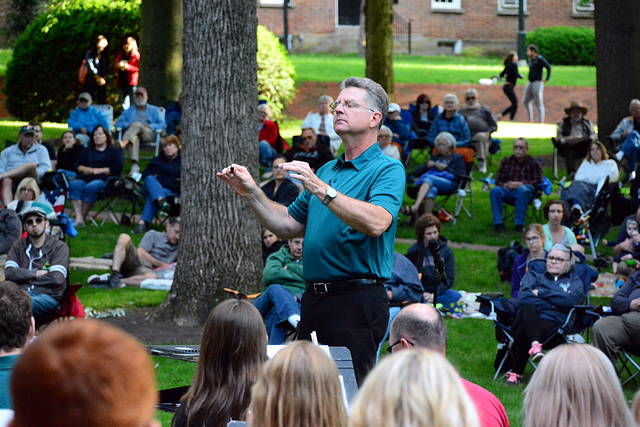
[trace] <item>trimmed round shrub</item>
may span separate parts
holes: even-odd
[[[561,65],[595,65],[595,33],[594,29],[585,27],[572,27],[556,26],[558,27],[539,28],[532,32],[527,34],[527,44],[536,44],[540,53],[552,64]]]
[[[56,0],[27,27],[26,31],[19,37],[14,48],[13,57],[7,68],[5,87],[7,109],[13,116],[25,120],[64,122],[68,119],[70,111],[75,107],[77,94],[83,89],[78,82],[78,71],[83,59],[98,35],[103,34],[109,41],[109,60],[113,62],[125,37],[138,34],[140,17],[140,0],[86,0],[80,1]],[[108,100],[114,106],[117,98],[114,79],[108,79]]]
[[[261,99],[267,100],[272,111],[271,118],[278,120],[282,115],[282,110],[288,105],[295,95],[294,69],[285,49],[276,36],[263,26],[259,25],[257,31],[258,53],[257,51],[258,73],[257,77],[259,97]]]

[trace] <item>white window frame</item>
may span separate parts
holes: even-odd
[[[461,9],[461,0],[431,0],[431,8],[437,10],[457,10]]]
[[[269,7],[280,8],[284,7],[284,0],[259,0],[259,6],[262,7]],[[292,5],[292,0],[288,0],[288,4],[290,8]]]
[[[585,6],[581,6],[580,4],[580,0],[574,0],[572,1],[573,7],[573,11],[571,11],[575,14],[589,14],[593,13],[595,9],[594,0],[590,0],[589,4]]]
[[[519,0],[498,0],[498,12],[509,12],[518,13],[519,5]],[[524,12],[527,13],[527,0],[524,0]]]

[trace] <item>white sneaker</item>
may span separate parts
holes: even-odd
[[[479,160],[478,163],[478,171],[481,173],[485,173],[487,172],[486,161],[482,160]]]
[[[104,273],[106,274],[99,275],[95,274],[90,276],[87,280],[87,284],[90,285],[98,285],[105,284],[109,283],[111,277],[110,273]]]
[[[624,153],[621,151],[619,151],[615,156],[618,161],[621,161],[624,156]]]

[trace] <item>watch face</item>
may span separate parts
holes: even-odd
[[[335,188],[331,187],[329,187],[326,191],[326,195],[329,197],[334,198],[337,196],[337,192]]]

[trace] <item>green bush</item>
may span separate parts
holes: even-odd
[[[287,53],[277,37],[263,26],[258,26],[257,34],[258,50],[257,56],[258,68],[258,90],[260,99],[266,99],[271,107],[272,113],[271,118],[276,120],[280,118],[282,114],[282,110],[288,105],[295,95],[294,69],[290,59],[288,58]]]
[[[67,120],[70,110],[75,106],[77,93],[82,89],[78,81],[78,70],[86,53],[99,34],[105,35],[110,43],[109,48],[111,61],[115,60],[120,45],[125,36],[138,34],[140,17],[140,0],[54,0],[49,7],[32,22],[18,39],[14,48],[13,59],[8,65],[5,86],[7,108],[12,115],[23,120],[33,120],[63,122]],[[108,90],[108,100],[114,105],[117,98],[114,81],[110,78]]]
[[[559,65],[595,65],[595,32],[593,28],[580,27],[576,28],[572,27],[556,26],[558,27],[539,28],[527,35],[527,44],[537,44],[540,53],[552,64]]]

